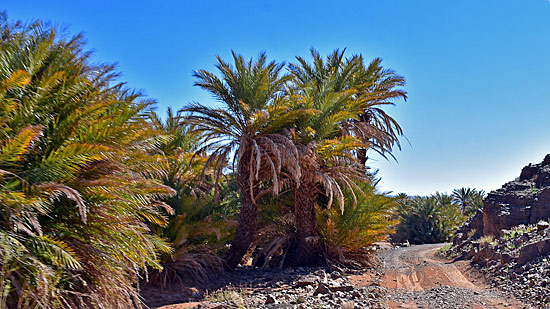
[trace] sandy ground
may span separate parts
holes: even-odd
[[[466,261],[453,262],[435,255],[437,250],[445,244],[429,244],[386,250],[380,254],[381,266],[375,274],[366,274],[358,276],[353,276],[349,279],[355,284],[365,285],[374,283],[389,289],[385,304],[389,308],[426,308],[441,307],[456,308],[455,306],[467,308],[523,308],[522,304],[512,298],[492,289],[484,283],[483,278],[472,269]]]

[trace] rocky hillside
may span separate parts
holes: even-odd
[[[491,235],[475,239],[468,239],[458,245],[451,248],[447,254],[458,259],[468,259],[482,271],[487,274],[487,278],[493,286],[512,293],[519,299],[536,307],[542,307],[550,303],[550,256],[550,224],[545,221],[540,221],[536,224],[530,225],[519,225],[509,230],[503,230],[502,237],[496,238]]]
[[[459,229],[454,240],[454,246],[471,237],[476,238],[485,235],[502,236],[503,230],[510,229],[515,226],[522,224],[527,225],[536,223],[541,220],[547,220],[550,216],[550,155],[549,153],[540,164],[530,164],[522,169],[521,173],[518,179],[507,183],[500,189],[490,192],[484,201],[483,211],[478,213]]]
[[[519,178],[505,184],[502,188],[489,193],[484,202],[483,209],[464,224],[457,232],[453,242],[453,246],[448,254],[455,257],[468,259],[481,268],[492,281],[493,285],[513,293],[520,299],[537,307],[550,304],[550,236],[550,225],[547,221],[550,217],[550,154],[539,164],[530,164],[523,168]]]

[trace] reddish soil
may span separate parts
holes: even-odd
[[[494,289],[487,285],[482,275],[472,268],[467,261],[453,261],[437,256],[436,251],[445,244],[435,244],[383,250],[379,255],[381,263],[378,268],[360,275],[353,275],[349,277],[351,283],[355,286],[369,286],[376,285],[386,288],[388,292],[384,300],[385,307],[390,308],[518,308],[526,307],[514,298]],[[206,302],[191,302],[157,307],[161,309],[175,309],[192,308],[200,304],[206,305]],[[165,291],[159,295],[155,293],[156,297],[169,296],[173,297],[179,293],[169,293]]]
[[[424,245],[386,250],[380,254],[381,265],[376,273],[368,273],[357,276],[351,276],[350,280],[353,284],[360,285],[376,284],[388,289],[389,293],[385,303],[388,308],[426,308],[426,297],[421,293],[438,288],[445,287],[446,289],[455,288],[458,299],[448,299],[450,303],[461,303],[460,297],[464,297],[464,302],[469,300],[469,293],[481,299],[479,304],[464,304],[464,307],[475,308],[520,308],[525,307],[513,298],[491,289],[485,282],[482,276],[471,267],[467,261],[460,261],[454,262],[436,255],[437,250],[445,244],[437,244],[435,245]],[[406,294],[406,297],[391,297],[399,293]],[[445,299],[443,295],[437,297]],[[420,303],[416,300],[421,299]]]

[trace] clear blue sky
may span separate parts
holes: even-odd
[[[410,143],[404,142],[402,151],[394,153],[399,163],[373,158],[370,165],[381,169],[382,189],[411,194],[426,194],[449,191],[464,186],[492,190],[519,175],[521,167],[530,162],[540,162],[550,149],[550,3],[546,0],[465,0],[457,1],[389,0],[335,1],[215,1],[59,1],[9,0],[1,2],[0,9],[6,10],[10,18],[27,20],[37,18],[67,26],[71,33],[84,32],[97,61],[119,63],[118,67],[131,87],[142,89],[147,95],[159,101],[159,112],[170,106],[177,109],[189,101],[212,102],[204,91],[193,87],[192,69],[214,70],[215,54],[228,60],[232,49],[249,57],[265,50],[271,59],[290,62],[297,55],[308,56],[308,49],[313,46],[325,55],[336,48],[347,48],[349,54],[361,53],[368,59],[382,57],[384,66],[392,68],[406,77],[409,100],[387,110],[400,122]]]

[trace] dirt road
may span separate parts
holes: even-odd
[[[430,308],[443,308],[447,309],[464,308],[528,308],[513,298],[489,287],[478,273],[470,267],[468,261],[453,262],[436,256],[436,251],[445,244],[435,244],[383,250],[379,255],[381,262],[380,266],[360,274],[341,277],[338,272],[329,272],[322,268],[276,269],[245,269],[222,275],[218,280],[219,290],[212,289],[215,302],[202,300],[201,298],[191,299],[199,302],[186,303],[181,291],[163,292],[149,295],[149,306],[165,309],[194,308],[231,308],[245,307],[250,308]],[[332,292],[330,286],[343,288]]]
[[[471,271],[466,261],[452,262],[436,256],[436,251],[445,244],[429,244],[386,250],[380,254],[382,265],[374,280],[389,290],[386,300],[386,306],[390,308],[522,308],[525,307],[512,298],[492,289],[485,284],[481,278]]]

